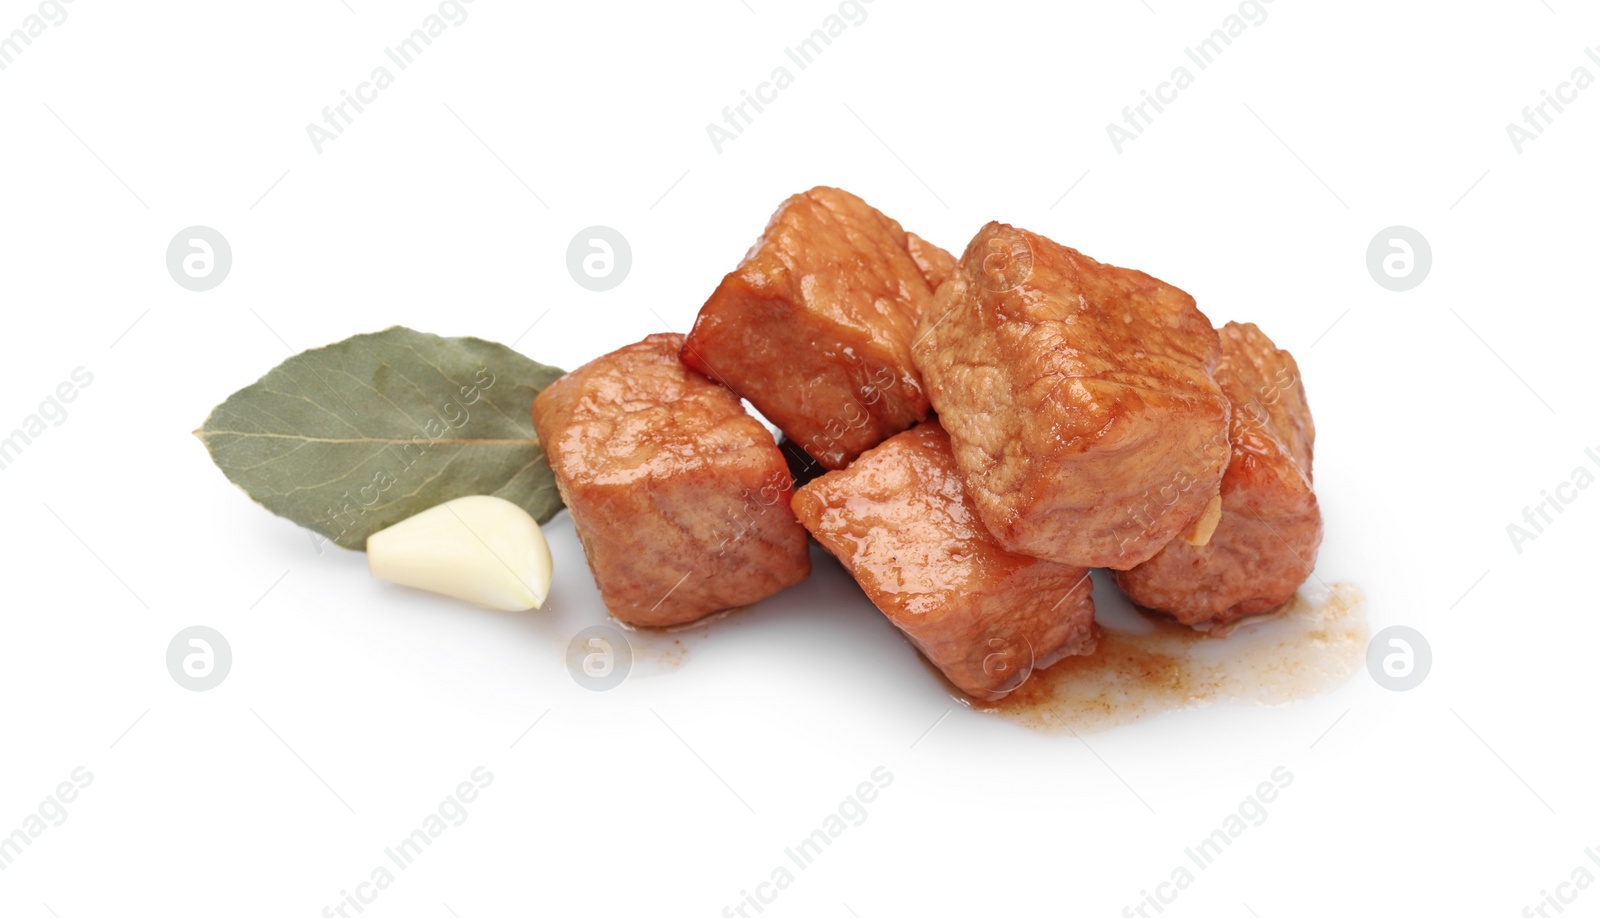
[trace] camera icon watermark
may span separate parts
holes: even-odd
[[[586,228],[575,235],[569,244],[566,256],[568,270],[574,281],[588,290],[601,292],[613,289],[623,283],[631,268],[631,247],[623,235],[611,227],[597,225]]]
[[[982,672],[994,681],[986,688],[997,695],[1007,694],[1018,688],[1033,675],[1035,657],[1031,643],[1023,634],[1008,634],[989,637],[985,644],[987,651],[982,662]]]
[[[170,242],[165,255],[168,272],[180,286],[195,292],[208,291],[220,285],[230,272],[232,260],[231,246],[222,234],[216,230],[205,226],[192,226],[179,232]]]
[[[176,683],[187,689],[198,692],[210,690],[223,682],[231,669],[232,657],[231,648],[226,639],[216,630],[206,626],[191,626],[180,631],[169,643],[166,653],[167,669]]]
[[[984,256],[976,279],[979,286],[990,293],[1005,293],[1026,283],[1031,279],[1034,269],[1034,254],[1031,243],[1023,233],[1011,227],[1001,227],[987,242],[988,251]]]
[[[592,691],[606,691],[623,684],[631,670],[633,657],[631,645],[623,631],[608,625],[597,625],[584,629],[574,636],[567,647],[566,662],[570,675],[579,685]]]
[[[1377,633],[1369,645],[1367,656],[1367,667],[1373,679],[1383,688],[1397,692],[1409,691],[1422,683],[1431,671],[1432,657],[1431,646],[1423,635],[1415,629],[1407,626],[1392,626]]]
[[[1368,247],[1366,258],[1368,270],[1374,281],[1386,289],[1397,292],[1409,291],[1420,285],[1430,273],[1432,260],[1431,247],[1423,234],[1410,227],[1397,225],[1386,228],[1375,235]]]

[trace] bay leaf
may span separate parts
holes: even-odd
[[[466,495],[489,494],[517,503],[543,524],[563,505],[531,421],[532,399],[564,371],[537,363],[502,345],[471,337],[445,338],[397,326],[295,355],[217,406],[196,433],[226,476],[265,508],[352,550],[364,550],[367,536],[445,501]]]

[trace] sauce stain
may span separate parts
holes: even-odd
[[[650,677],[680,670],[691,657],[691,645],[705,640],[711,633],[710,625],[724,617],[724,612],[715,616],[671,628],[643,628],[626,625],[614,619],[609,619],[607,623],[625,633],[631,655],[633,676]]]
[[[1208,632],[1195,631],[1168,618],[1139,610],[1097,617],[1098,647],[1092,655],[1067,658],[1033,676],[1010,695],[996,702],[979,702],[955,692],[957,700],[979,712],[991,714],[1046,733],[1098,732],[1170,711],[1201,707],[1220,701],[1276,705],[1315,696],[1338,686],[1362,665],[1369,639],[1364,594],[1356,584],[1340,582],[1328,588],[1308,586],[1277,611]]]

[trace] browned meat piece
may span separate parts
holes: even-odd
[[[1210,374],[1221,354],[1217,335],[1188,294],[1142,272],[1105,265],[1036,234],[992,222],[979,232],[925,314],[914,356],[980,517],[1000,543],[1011,550],[1071,565],[1125,569],[1144,561],[1196,522],[1216,495],[1227,460],[1228,403]]]
[[[955,257],[942,248],[908,231],[906,234],[908,251],[931,289],[936,290],[953,272],[957,263]]]
[[[762,237],[704,305],[681,353],[686,364],[733,389],[827,468],[842,468],[863,450],[927,417],[929,404],[909,353],[918,318],[933,295],[900,225],[846,191],[821,187],[787,199],[773,216]]]
[[[1234,406],[1230,425],[1231,457],[1221,485],[1222,515],[1208,544],[1198,547],[1175,540],[1148,562],[1114,575],[1119,586],[1138,604],[1171,613],[1184,624],[1226,623],[1240,617],[1274,610],[1290,599],[1312,571],[1323,533],[1320,512],[1312,487],[1313,423],[1295,359],[1279,348],[1253,324],[1230,323],[1220,330],[1223,355],[1214,376]]]
[[[846,470],[831,472],[796,491],[792,505],[804,525],[853,575],[876,606],[963,692],[983,700],[997,700],[1023,683],[1033,673],[1067,656],[1090,653],[1094,648],[1092,584],[1087,570],[1006,551],[992,538],[976,516],[956,470],[946,434],[934,421],[893,437],[863,455]]]
[[[749,604],[805,579],[810,569],[807,537],[790,509],[791,478],[770,433],[744,410],[735,394],[684,367],[678,357],[682,335],[656,334],[598,359],[562,377],[539,394],[533,405],[534,423],[605,604],[617,619],[640,626],[664,626],[692,621],[713,612]]]

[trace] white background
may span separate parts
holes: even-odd
[[[1254,827],[1166,911],[1173,916],[1519,915],[1600,847],[1593,736],[1600,489],[1589,489],[1519,554],[1505,529],[1597,451],[1594,266],[1600,87],[1589,89],[1519,154],[1505,127],[1588,59],[1600,16],[1576,0],[1469,3],[1280,0],[1119,156],[1104,130],[1237,6],[1172,0],[961,4],[879,0],[720,155],[704,130],[838,5],[774,0],[560,4],[481,0],[319,156],[304,131],[436,5],[325,0],[256,4],[78,2],[0,75],[0,295],[5,325],[0,428],[8,432],[79,365],[94,375],[69,413],[0,474],[5,596],[0,654],[0,833],[12,831],[80,764],[95,781],[0,877],[0,915],[320,915],[481,764],[495,782],[367,911],[380,916],[721,915],[881,764],[895,781],[766,914],[876,917],[1030,911],[1116,916],[1160,881],[1278,765],[1296,779]],[[835,566],[666,654],[643,648],[633,678],[614,692],[585,692],[563,668],[566,639],[604,615],[564,515],[549,527],[559,570],[549,612],[486,613],[371,581],[362,556],[313,543],[232,488],[191,435],[212,406],[295,351],[394,324],[512,342],[535,359],[569,368],[665,326],[682,332],[785,195],[822,182],[852,189],[915,231],[957,251],[983,221],[1000,218],[1185,287],[1214,321],[1252,320],[1298,356],[1318,423],[1317,482],[1328,528],[1317,575],[1365,589],[1373,629],[1405,622],[1429,637],[1435,669],[1417,690],[1391,694],[1361,672],[1334,693],[1282,708],[1214,706],[1074,740],[959,710],[928,731],[953,704]],[[581,290],[565,272],[568,240],[594,223],[617,227],[633,244],[633,273],[607,294]],[[206,294],[180,289],[163,265],[168,240],[194,223],[217,227],[233,244],[232,275]],[[1394,223],[1417,227],[1433,244],[1432,275],[1407,294],[1380,289],[1364,267],[1373,234]],[[193,623],[218,628],[234,648],[232,675],[212,692],[188,692],[167,675],[166,643]],[[18,26],[37,4],[3,0],[0,32]]]

